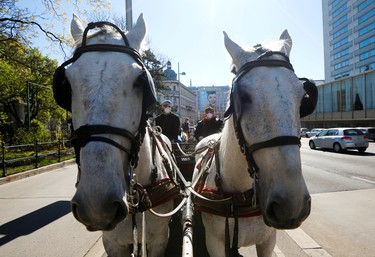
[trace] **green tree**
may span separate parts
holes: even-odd
[[[51,87],[53,74],[57,66],[57,61],[43,56],[36,48],[29,48],[22,44],[16,41],[0,41],[0,104],[3,108],[1,115],[0,125],[2,134],[11,139],[15,136],[15,131],[21,131],[17,128],[29,128],[29,121],[35,125],[39,123],[48,124],[56,124],[61,118],[65,117],[65,113],[58,109],[53,99]]]
[[[45,8],[39,12],[32,12],[21,4],[20,2],[30,0],[0,0],[0,35],[4,36],[0,40],[13,41],[17,41],[30,47],[32,44],[33,39],[42,37],[51,42],[51,48],[57,44],[64,55],[66,56],[65,49],[68,45],[69,49],[71,45],[70,37],[66,37],[63,33],[57,33],[56,24],[62,24],[66,22],[67,18],[67,14],[64,9],[68,7],[74,8],[76,14],[84,16],[89,12],[95,11],[94,12],[110,8],[110,0],[107,0],[39,0],[39,1]],[[53,20],[55,22],[45,22]]]

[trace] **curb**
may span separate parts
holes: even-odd
[[[70,165],[75,164],[75,159],[71,159],[71,160],[64,161],[59,163],[57,163],[26,171],[0,178],[0,185],[15,181],[32,176],[40,174],[46,172],[56,169],[64,167]]]
[[[96,242],[94,244],[84,256],[85,257],[105,257],[107,256],[102,242],[102,236],[100,236]]]

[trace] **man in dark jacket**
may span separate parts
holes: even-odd
[[[180,134],[180,122],[179,117],[172,113],[171,110],[171,105],[172,107],[171,101],[167,100],[164,100],[161,105],[163,110],[163,113],[157,117],[156,117],[155,121],[155,125],[161,127],[162,131],[162,133],[168,137],[171,141],[173,143],[177,142],[178,141],[178,137]]]
[[[205,114],[204,118],[200,121],[198,123],[196,127],[196,129],[194,133],[195,138],[199,141],[203,138],[209,135],[220,132],[222,128],[223,122],[222,120],[216,118],[215,115],[213,108],[209,107],[205,109]]]

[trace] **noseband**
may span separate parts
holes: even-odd
[[[300,138],[296,136],[279,136],[266,141],[261,142],[253,144],[250,147],[247,143],[244,137],[240,124],[240,117],[238,117],[235,111],[231,109],[232,113],[228,114],[229,113],[224,114],[228,117],[228,115],[233,114],[235,131],[241,150],[245,154],[248,165],[248,171],[251,177],[257,179],[258,175],[259,168],[255,161],[253,157],[253,153],[258,150],[265,148],[288,145],[296,145],[300,146]],[[240,79],[248,73],[252,69],[256,67],[284,67],[294,72],[293,67],[289,60],[288,56],[282,52],[272,51],[266,51],[257,58],[256,60],[248,62],[239,69],[232,83],[232,95],[234,87],[238,86]],[[275,59],[264,59],[265,57],[269,57],[275,55],[281,55],[285,60]]]

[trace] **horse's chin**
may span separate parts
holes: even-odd
[[[109,231],[114,229],[117,225],[118,224],[110,223],[105,226],[101,226],[95,227],[97,226],[86,225],[86,229],[91,232],[100,231]]]
[[[292,220],[288,221],[280,222],[276,222],[268,220],[264,215],[263,218],[264,222],[267,226],[282,230],[287,229],[295,229],[299,227],[302,224],[303,220],[301,221]]]

